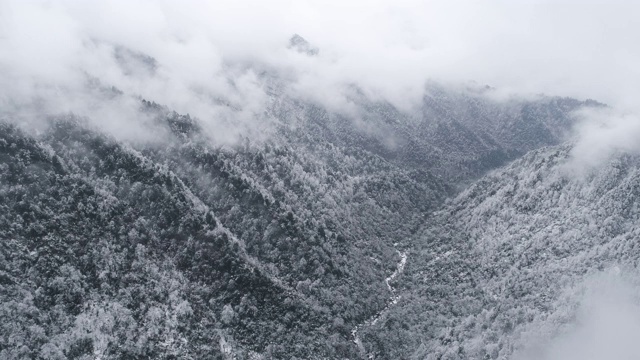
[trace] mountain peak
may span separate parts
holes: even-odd
[[[311,45],[308,41],[298,34],[295,34],[290,38],[288,48],[293,49],[300,53],[303,53],[309,56],[314,56],[319,53],[319,49],[316,47]]]

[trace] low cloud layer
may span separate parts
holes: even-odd
[[[594,360],[617,359],[640,359],[640,345],[637,340],[637,335],[640,331],[640,287],[637,270],[613,267],[605,271],[588,277],[571,288],[562,300],[563,304],[557,307],[555,313],[548,317],[546,322],[533,324],[536,328],[533,332],[541,335],[537,341],[534,337],[524,340],[529,342],[522,353],[515,356],[516,360]]]
[[[106,114],[100,123],[117,121],[97,108],[103,99],[86,90],[87,83],[96,79],[106,88],[114,86],[129,96],[142,97],[201,118],[222,138],[266,120],[261,117],[267,99],[262,74],[267,71],[291,82],[290,92],[343,112],[349,104],[344,94],[355,83],[371,98],[385,99],[408,111],[420,101],[427,79],[453,84],[472,82],[491,85],[508,94],[545,94],[597,99],[627,111],[635,111],[635,86],[640,80],[640,72],[634,70],[640,59],[640,51],[634,46],[640,39],[640,26],[635,17],[640,6],[629,1],[520,1],[492,0],[480,2],[470,0],[332,1],[239,0],[235,1],[159,1],[143,0],[92,2],[78,0],[42,1],[3,0],[0,4],[0,104],[5,112],[30,107],[51,112],[72,112],[89,115]],[[289,37],[298,33],[320,51],[314,56],[288,48]],[[252,124],[233,130],[232,124]]]
[[[603,164],[617,154],[628,153],[636,154],[640,153],[640,121],[639,112],[630,107],[625,110],[608,107],[602,108],[590,108],[579,111],[575,114],[580,119],[575,128],[576,138],[569,163],[567,165],[567,170],[575,175],[584,175],[590,171],[598,169]]]

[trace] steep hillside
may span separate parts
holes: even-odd
[[[589,287],[592,279],[613,274],[605,283],[634,276],[640,256],[637,238],[639,234],[640,157],[621,153],[601,167],[590,171],[586,177],[576,176],[570,165],[570,145],[535,151],[476,182],[427,221],[421,244],[410,257],[401,285],[405,290],[401,301],[384,320],[372,327],[364,338],[372,352],[388,358],[506,359],[519,358],[534,359],[559,358],[548,342],[581,326],[580,312],[586,301],[585,293],[611,290]],[[637,295],[638,285],[630,285]]]
[[[107,136],[86,119],[69,116],[52,118],[38,134],[4,123],[0,129],[0,194],[2,198],[0,277],[2,308],[1,357],[101,358],[358,358],[374,345],[370,339],[354,339],[354,328],[368,334],[376,327],[361,325],[396,308],[389,305],[397,300],[395,283],[401,276],[400,266],[408,250],[410,254],[426,218],[462,182],[532,148],[559,141],[571,123],[570,111],[587,104],[568,99],[545,98],[536,102],[498,103],[476,95],[451,92],[440,100],[425,100],[423,114],[406,114],[389,104],[359,100],[359,118],[337,114],[316,105],[276,93],[266,115],[279,121],[268,138],[257,141],[247,138],[237,145],[214,145],[199,121],[144,100],[139,111],[167,135],[158,141],[138,142]],[[508,141],[519,133],[520,142]],[[502,127],[502,136],[493,130]]]

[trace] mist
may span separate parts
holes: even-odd
[[[640,119],[635,111],[631,110],[624,111],[620,109],[610,108],[602,108],[582,109],[575,114],[579,120],[574,129],[575,135],[575,141],[569,161],[566,165],[568,172],[575,176],[583,177],[590,172],[597,170],[614,156],[621,154],[640,154],[640,145],[637,140],[640,135]]]
[[[630,268],[613,266],[606,270],[593,274],[566,289],[565,293],[561,298],[563,305],[557,307],[555,313],[548,317],[546,323],[532,325],[537,328],[532,332],[538,334],[538,339],[531,337],[525,351],[515,356],[516,359],[573,360],[633,359],[640,357],[640,346],[637,342],[637,335],[640,330],[640,307],[639,302],[640,289],[637,279],[637,271]]]
[[[293,99],[319,106],[354,122],[354,127],[367,136],[362,142],[377,148],[370,137],[392,150],[403,146],[402,140],[359,117],[358,99],[390,103],[408,118],[426,116],[421,111],[430,82],[458,92],[481,89],[472,95],[508,104],[517,118],[520,101],[555,96],[597,100],[603,106],[581,109],[573,114],[577,120],[570,139],[572,148],[567,167],[573,177],[589,180],[587,174],[621,153],[640,154],[640,106],[636,98],[640,75],[640,41],[639,2],[624,1],[576,0],[399,0],[395,1],[281,0],[117,0],[106,2],[79,0],[0,0],[0,123],[8,122],[37,134],[52,118],[72,116],[124,142],[159,142],[169,137],[169,131],[141,106],[142,98],[197,120],[204,135],[215,145],[237,144],[239,139],[268,140],[281,121],[269,110],[274,101]],[[316,166],[295,148],[278,159],[275,152],[256,152],[256,158],[222,157],[207,169],[195,160],[175,171],[188,179],[205,170],[216,176],[222,167],[256,194],[256,214],[235,218],[238,213],[253,207],[237,189],[221,175],[219,194],[203,179],[174,186],[175,199],[182,199],[188,184],[209,198],[211,209],[224,203],[228,223],[270,246],[267,261],[292,258],[284,249],[291,239],[272,241],[257,224],[276,224],[276,219],[300,219],[300,224],[344,223],[344,229],[335,230],[337,247],[318,259],[340,254],[339,263],[352,270],[354,287],[364,273],[373,284],[376,276],[385,279],[382,264],[386,253],[404,256],[397,244],[409,249],[421,241],[419,230],[430,226],[428,213],[453,192],[447,186],[464,186],[484,172],[505,164],[515,150],[499,154],[489,132],[464,152],[444,146],[452,137],[442,136],[432,149],[421,143],[408,149],[428,161],[398,165],[400,160],[375,168],[381,161],[377,153],[358,159],[360,149],[326,150],[345,170]],[[551,309],[529,324],[524,342],[534,355],[524,354],[521,359],[613,359],[640,358],[640,347],[634,337],[640,332],[640,288],[636,271],[616,269],[574,281]],[[467,177],[464,167],[480,158],[489,161],[458,184],[446,184],[439,174],[423,176],[421,167],[442,152],[454,170]],[[357,318],[366,316],[365,298],[354,295],[351,309],[330,322],[346,335],[345,319],[358,329]],[[326,271],[319,265],[314,271],[321,296],[334,296],[319,281]],[[378,296],[379,306],[397,298],[387,280],[375,289],[393,291],[394,297]],[[262,194],[282,194],[282,215],[280,207],[263,200]],[[307,264],[306,254],[321,248],[314,244],[300,253],[294,264]],[[422,253],[407,250],[412,270]],[[539,128],[522,126],[524,135],[535,137]],[[296,281],[306,293],[311,286],[309,279]],[[306,185],[297,193],[285,188],[294,183]],[[119,215],[112,215],[125,228],[133,226]],[[397,234],[408,234],[392,246],[388,245]],[[352,294],[375,294],[363,286]],[[188,214],[192,210],[187,202],[178,212]],[[284,274],[298,269],[281,263]],[[489,214],[480,227],[499,218]],[[472,139],[480,125],[463,135]],[[324,225],[318,225],[318,232],[326,240]],[[323,198],[328,204],[308,208]],[[266,161],[264,171],[252,162]],[[360,258],[373,260],[359,268]],[[505,212],[503,219],[510,222],[515,217]],[[72,191],[62,183],[59,193]],[[145,206],[153,209],[157,204],[150,200]],[[343,338],[348,346],[357,339]],[[533,225],[522,232],[537,232]],[[555,120],[552,109],[545,116]],[[15,170],[5,165],[6,175]],[[336,303],[345,302],[342,292]],[[193,213],[193,219],[208,215]],[[489,131],[500,131],[500,123]],[[16,213],[25,207],[18,203]]]
[[[529,96],[540,94],[593,98],[625,111],[635,111],[633,90],[640,74],[633,69],[640,55],[630,44],[637,43],[640,30],[634,15],[640,6],[630,2],[572,1],[423,1],[407,0],[391,3],[383,1],[268,1],[119,1],[104,3],[77,1],[7,1],[0,2],[0,100],[5,118],[8,113],[26,118],[35,113],[74,113],[88,116],[111,129],[130,126],[132,114],[129,110],[117,117],[100,107],[131,109],[125,97],[143,98],[163,104],[176,111],[197,116],[218,142],[257,129],[263,134],[273,120],[263,115],[267,98],[263,73],[272,74],[286,83],[286,91],[309,101],[317,102],[333,111],[349,113],[351,105],[347,93],[355,84],[369,99],[387,101],[408,112],[420,104],[427,79],[454,86],[469,83],[492,86],[505,96]],[[125,101],[120,106],[104,105],[104,91],[87,91],[87,83],[96,80],[106,88],[117,87],[125,96],[111,101]],[[292,34],[299,34],[320,51],[314,56],[292,50],[287,45]]]

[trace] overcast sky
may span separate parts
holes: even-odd
[[[0,100],[3,105],[27,103],[36,94],[42,98],[59,97],[54,110],[72,110],[87,99],[63,94],[81,94],[81,84],[88,74],[129,93],[160,102],[180,111],[210,118],[220,110],[210,106],[211,99],[222,95],[247,112],[247,117],[259,110],[264,100],[254,69],[268,68],[291,77],[297,92],[338,108],[344,103],[339,90],[346,84],[357,84],[373,97],[382,97],[401,107],[409,107],[420,99],[427,79],[456,84],[473,81],[493,86],[506,93],[558,95],[597,99],[629,112],[634,111],[637,85],[640,81],[640,23],[637,19],[640,2],[631,1],[505,0],[393,0],[308,0],[254,0],[176,1],[172,0],[72,1],[66,0],[48,1],[0,0]],[[126,73],[113,57],[113,46],[121,46],[153,56],[160,65],[152,76],[145,72]],[[319,56],[309,57],[287,49],[288,38],[296,32],[320,49]]]

